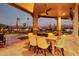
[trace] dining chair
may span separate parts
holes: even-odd
[[[55,51],[57,47],[58,51],[60,51],[64,57],[65,35],[62,35],[62,36],[58,37],[58,40],[56,41],[56,44],[55,44]],[[59,49],[61,49],[59,50]],[[61,50],[61,51],[60,50]]]
[[[54,34],[52,33],[48,33],[48,36],[54,36]]]
[[[33,33],[28,33],[27,35],[28,39],[28,43],[27,44],[30,50],[30,44],[29,40],[30,36],[33,36]]]
[[[52,33],[48,33],[48,37],[46,38],[51,39],[56,39],[57,37]]]
[[[32,34],[28,36],[29,40],[29,46],[30,44],[29,49],[30,51],[32,48],[35,54],[37,47],[36,36],[37,35],[32,35]]]
[[[28,33],[28,36],[33,36],[33,33]]]
[[[47,43],[46,37],[38,36],[37,35],[37,40],[38,50],[37,54],[40,50],[43,54],[43,51],[45,56],[46,56],[46,53],[49,49],[50,51],[50,44]]]

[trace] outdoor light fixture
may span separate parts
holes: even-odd
[[[73,19],[73,8],[70,8],[70,18]]]
[[[62,15],[64,16],[65,14],[63,11]]]

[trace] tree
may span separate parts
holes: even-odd
[[[6,27],[7,29],[7,25],[3,24],[0,24],[0,31],[3,31]]]
[[[27,29],[28,27],[28,21],[27,23]],[[29,20],[29,18],[26,19]]]
[[[18,23],[20,19],[21,18],[17,17],[16,24],[17,32],[19,28],[19,24]]]
[[[26,23],[23,23],[23,27],[25,30],[26,24]]]
[[[4,28],[8,26],[4,24],[0,24],[0,28]]]
[[[26,19],[29,20],[29,18]]]

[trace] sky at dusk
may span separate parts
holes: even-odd
[[[13,25],[17,24],[16,23],[16,18],[19,17],[20,18],[19,23],[19,25],[22,25],[22,23],[28,23],[29,26],[33,26],[33,19],[31,15],[20,10],[14,7],[4,3],[0,3],[0,24]],[[49,23],[54,24],[56,23],[56,20],[52,18],[44,18],[40,17],[38,21],[38,25],[40,26],[44,25],[48,25]],[[71,25],[72,23],[72,21],[70,20],[62,20],[62,24],[66,24]],[[29,18],[28,22],[27,19],[27,18]]]

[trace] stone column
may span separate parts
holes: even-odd
[[[39,4],[35,3],[34,5],[33,14],[33,34],[37,34],[38,30],[38,17],[39,11],[37,10],[41,10],[39,8]]]
[[[61,17],[58,17],[57,22],[57,29],[58,35],[61,35]]]
[[[37,34],[38,30],[38,14],[36,13],[34,13],[33,18],[33,33],[36,34]]]
[[[78,4],[75,4],[74,11],[73,23],[73,34],[74,36],[78,36]]]

